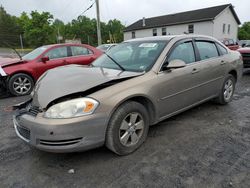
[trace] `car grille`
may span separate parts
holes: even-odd
[[[61,140],[40,140],[40,144],[42,145],[49,146],[67,146],[79,143],[82,139],[83,138],[74,138],[76,139]]]
[[[18,132],[21,136],[27,140],[30,140],[30,130],[26,128],[20,126],[16,126],[16,128]]]
[[[27,113],[33,116],[37,116],[37,114],[42,112],[43,111],[38,108],[40,107],[32,106],[30,103],[27,108]]]
[[[246,57],[250,57],[250,53],[242,53],[242,56]]]

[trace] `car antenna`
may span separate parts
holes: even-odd
[[[17,50],[6,42],[2,42],[10,48],[13,49],[18,56],[19,56],[20,60],[22,60],[22,56],[17,52]]]

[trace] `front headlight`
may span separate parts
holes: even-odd
[[[99,103],[95,100],[90,98],[77,98],[79,99],[75,99],[59,103],[52,106],[45,112],[45,117],[48,118],[57,119],[70,118],[82,116],[92,114],[97,107]]]

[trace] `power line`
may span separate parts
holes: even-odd
[[[95,0],[92,4],[79,15],[80,16],[87,12],[87,11],[91,9],[96,2]]]

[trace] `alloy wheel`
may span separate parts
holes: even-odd
[[[140,113],[134,112],[129,114],[123,119],[123,120],[119,130],[119,137],[121,144],[127,147],[133,146],[136,145],[139,141],[143,134],[145,124],[143,119]]]
[[[17,77],[14,81],[13,84],[13,88],[15,92],[21,95],[23,95],[27,94],[30,90],[32,86],[31,81],[27,78],[24,76],[19,76],[21,77]]]
[[[233,86],[233,81],[230,79],[228,79],[225,84],[224,89],[224,94],[223,92],[224,96],[224,99],[227,101],[229,101],[231,98],[233,94],[233,89],[234,91]]]

